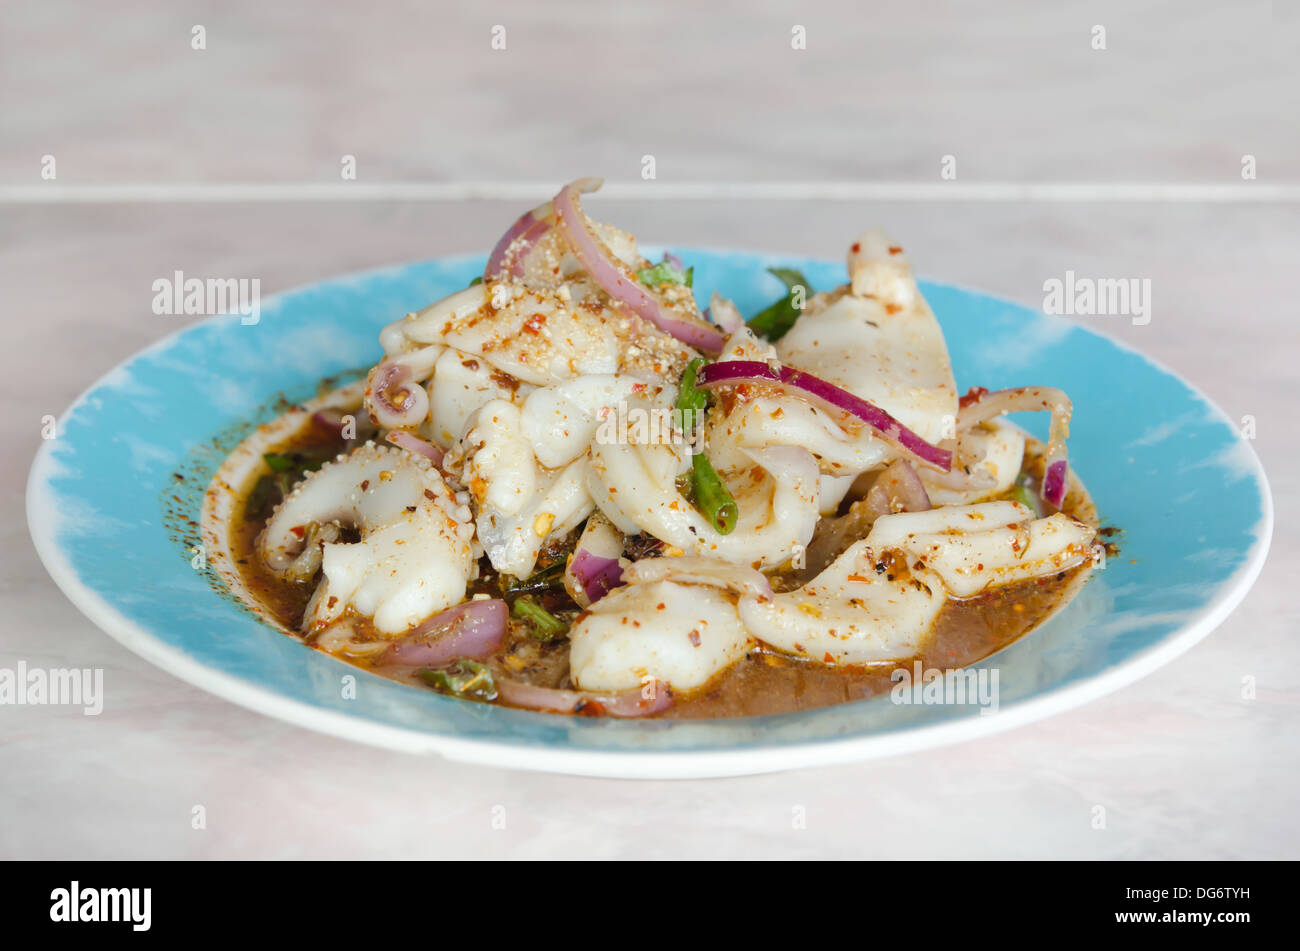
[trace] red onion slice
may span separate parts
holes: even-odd
[[[594,232],[579,202],[579,195],[597,190],[603,182],[599,178],[586,178],[565,185],[553,201],[559,230],[580,264],[593,280],[613,299],[619,301],[666,333],[703,352],[713,354],[721,352],[725,339],[720,330],[710,324],[674,313],[645,288]]]
[[[705,366],[698,372],[696,385],[704,388],[735,384],[750,384],[771,386],[790,391],[829,411],[848,414],[865,423],[889,443],[926,464],[945,472],[951,469],[951,452],[928,443],[917,434],[904,426],[886,411],[848,391],[808,373],[787,366],[775,367],[760,361],[724,361]]]
[[[497,279],[503,276],[516,277],[522,276],[528,254],[536,244],[554,226],[554,210],[551,202],[547,202],[517,219],[495,245],[488,259],[483,275],[484,281]]]
[[[1063,391],[1049,387],[1019,387],[990,392],[981,388],[974,388],[962,398],[957,423],[959,431],[1012,412],[1035,411],[1046,411],[1051,413],[1048,447],[1040,493],[1043,499],[1056,508],[1061,508],[1068,490],[1068,456],[1066,444],[1072,412],[1072,403]]]
[[[436,467],[440,464],[444,455],[444,450],[437,446],[405,430],[393,430],[388,433],[385,438],[396,446],[429,459]]]
[[[597,601],[611,590],[625,583],[622,579],[623,571],[618,558],[603,557],[579,547],[566,569],[580,585],[588,600],[588,605]]]
[[[505,636],[509,609],[505,601],[498,599],[480,599],[462,603],[435,615],[395,642],[377,663],[382,666],[440,667],[462,658],[484,659],[494,653],[500,646]]]
[[[576,545],[574,554],[566,566],[564,580],[566,590],[581,607],[586,608],[622,583],[622,558],[624,546],[624,538],[611,522],[600,513],[594,513],[589,518]]]
[[[1068,461],[1064,459],[1058,459],[1047,464],[1041,488],[1041,494],[1045,501],[1058,509],[1063,506],[1068,487]]]
[[[672,705],[673,697],[667,685],[655,680],[645,686],[609,693],[545,688],[497,677],[498,699],[510,705],[526,709],[556,713],[577,713],[630,718],[648,716],[661,712]],[[648,686],[652,695],[648,698],[644,695]]]

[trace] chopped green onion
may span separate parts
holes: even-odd
[[[800,315],[801,308],[795,305],[796,288],[801,288],[805,299],[811,292],[811,288],[805,276],[798,270],[786,268],[768,268],[769,273],[774,275],[786,285],[787,294],[748,321],[748,326],[756,333],[772,341],[778,340],[788,332]]]
[[[479,285],[483,283],[483,276],[477,276],[472,279],[468,286],[471,287]]]
[[[498,694],[491,671],[486,664],[467,658],[460,658],[445,668],[423,669],[417,672],[418,677],[439,692],[455,696],[485,701],[494,700]]]
[[[737,503],[704,453],[700,452],[692,456],[691,493],[694,505],[704,515],[719,534],[727,535],[735,528],[738,517]]]
[[[516,617],[528,621],[532,625],[534,638],[545,641],[555,640],[567,631],[567,625],[548,611],[528,595],[515,599],[512,610]]]

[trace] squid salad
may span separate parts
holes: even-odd
[[[698,287],[690,262],[670,253],[647,260],[633,235],[588,217],[582,202],[601,182],[583,178],[511,224],[470,286],[395,319],[378,334],[384,356],[349,383],[334,381],[245,440],[214,478],[205,501],[205,529],[227,553],[226,581],[265,620],[316,649],[382,676],[468,701],[560,714],[620,717],[720,717],[779,713],[866,698],[888,689],[892,671],[915,662],[958,669],[986,657],[1035,628],[1078,592],[1103,551],[1095,511],[1066,457],[1072,403],[1048,381],[959,393],[940,324],[921,292],[904,249],[874,229],[850,242],[841,285],[814,289],[795,268],[754,275],[784,293],[749,317],[715,290]],[[1026,410],[1051,416],[1045,444],[1003,418]]]

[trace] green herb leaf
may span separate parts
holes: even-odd
[[[796,269],[786,268],[768,268],[768,272],[772,274],[782,281],[786,286],[788,291],[793,291],[796,286],[803,286],[806,293],[810,287],[804,275]]]
[[[289,493],[306,472],[317,470],[327,461],[335,455],[335,451],[322,449],[317,451],[263,454],[264,462],[272,472],[261,477],[250,493],[245,506],[245,519],[258,520],[266,517]]]
[[[269,474],[261,477],[250,492],[246,501],[244,513],[245,519],[251,521],[259,521],[269,516],[275,507],[284,498],[279,476]]]
[[[336,450],[321,449],[307,452],[273,453],[263,453],[263,458],[268,467],[275,473],[287,472],[299,474],[320,469],[322,465],[337,454]]]
[[[684,271],[679,270],[668,260],[666,259],[651,267],[645,268],[637,272],[637,278],[642,284],[652,287],[662,284],[677,284],[689,287],[693,286],[693,267],[689,268]]]
[[[444,668],[422,669],[416,673],[419,678],[438,692],[459,697],[484,701],[494,700],[498,694],[491,671],[486,664],[467,658],[461,658]]]
[[[469,287],[475,286],[479,285],[483,283],[483,276],[477,276],[472,279],[468,286]]]
[[[798,270],[786,268],[769,268],[767,270],[786,285],[787,293],[785,297],[775,302],[748,321],[748,326],[756,333],[771,341],[777,341],[788,332],[800,315],[801,309],[795,305],[796,288],[802,287],[802,293],[805,299],[812,294],[812,289],[805,276]]]
[[[530,596],[516,598],[512,607],[512,613],[517,617],[530,623],[532,627],[532,637],[542,641],[552,641],[565,634],[568,629],[567,625],[544,608]]]

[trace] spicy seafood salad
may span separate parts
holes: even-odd
[[[644,259],[633,236],[587,217],[580,198],[601,183],[585,178],[517,220],[496,245],[480,279],[381,330],[383,357],[362,380],[333,389],[261,427],[232,454],[207,490],[203,532],[231,589],[269,621],[318,649],[377,673],[465,699],[549,712],[618,716],[705,717],[783,712],[860,698],[888,689],[892,670],[916,661],[949,668],[973,663],[1032,629],[1079,591],[1100,551],[1095,512],[1066,458],[1071,401],[1048,385],[958,394],[940,325],[921,294],[903,249],[873,230],[849,246],[845,284],[815,291],[796,270],[772,269],[788,292],[749,320],[717,292],[701,312],[689,261]],[[1050,413],[1050,439],[1044,446],[1001,418],[1019,410]]]

